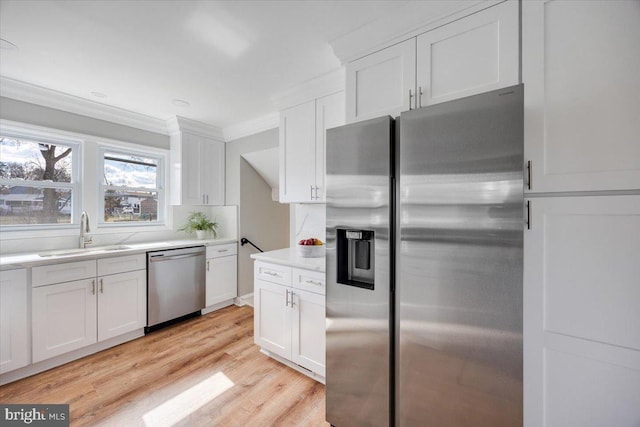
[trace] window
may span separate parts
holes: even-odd
[[[26,137],[2,134],[0,138],[0,226],[5,230],[30,228],[30,229],[68,226],[74,222],[74,209],[78,199],[78,168],[79,146],[76,142],[54,140],[45,138]]]
[[[117,149],[101,148],[102,175],[101,184],[102,204],[101,209],[104,214],[100,225],[116,224],[120,225],[133,224],[137,225],[146,224],[157,224],[163,222],[164,218],[163,163],[163,157],[151,155],[147,153],[135,153]]]

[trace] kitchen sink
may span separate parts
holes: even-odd
[[[114,245],[110,246],[102,246],[100,247],[71,249],[61,250],[46,252],[38,254],[39,257],[50,257],[72,255],[82,254],[97,253],[115,251],[130,249],[130,246],[120,245]]]

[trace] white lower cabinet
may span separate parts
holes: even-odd
[[[32,276],[43,279],[32,283],[32,350],[34,363],[94,344],[144,327],[146,323],[146,266],[144,254],[95,260],[39,266],[32,269]],[[48,273],[65,270],[70,273],[66,279],[79,279],[60,283],[48,283],[46,277],[59,277]]]
[[[325,316],[324,273],[288,267],[256,261],[255,266],[254,295],[254,326],[255,342],[264,349],[314,373],[321,377],[325,377]],[[302,286],[317,286],[317,292],[305,291]],[[295,277],[306,277],[305,281],[311,281],[318,284],[300,283]],[[264,274],[271,271],[283,273],[274,275]],[[274,277],[273,281],[268,281],[270,277]]]
[[[290,291],[289,287],[257,279],[254,282],[254,326],[255,342],[263,348],[288,359],[291,357],[291,311],[288,305],[288,296]]]
[[[97,331],[96,278],[75,281],[33,288],[32,293],[32,322],[33,362],[35,363],[97,342]]]
[[[292,307],[291,338],[291,360],[295,363],[319,374],[324,377],[325,373],[325,296],[297,289],[291,292],[290,298]]]
[[[640,196],[589,196],[581,197],[530,198],[530,228],[524,232],[524,427],[559,426],[640,426],[640,259]]]
[[[143,328],[146,324],[146,269],[136,271],[116,274],[98,278],[98,285],[98,342],[138,329]]]
[[[206,265],[206,288],[205,295],[207,307],[226,302],[231,302],[234,298],[238,296],[237,289],[237,243],[215,246],[207,246]]]
[[[26,269],[19,269],[0,272],[0,374],[20,368],[29,364],[30,360],[28,336],[28,305],[27,294],[28,286]]]

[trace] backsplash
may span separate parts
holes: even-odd
[[[219,223],[217,238],[237,238],[237,206],[217,206],[213,207],[199,206],[172,206],[173,230],[140,231],[139,227],[136,231],[126,232],[121,229],[116,232],[105,229],[97,229],[92,224],[92,232],[87,234],[93,239],[92,246],[116,245],[131,243],[138,243],[156,241],[184,239],[195,239],[197,236],[177,231],[184,223],[188,214],[193,211],[202,211]],[[79,225],[77,230],[61,230],[57,233],[41,234],[33,232],[26,235],[23,231],[13,239],[9,232],[3,232],[0,248],[0,254],[5,255],[10,254],[65,249],[78,247]]]
[[[290,247],[294,247],[299,240],[312,237],[319,238],[324,242],[326,237],[326,217],[325,204],[291,204],[290,209]]]

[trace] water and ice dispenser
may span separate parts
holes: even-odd
[[[374,273],[374,231],[369,230],[337,229],[337,282],[341,284],[359,287],[372,290],[374,289],[375,274]]]

